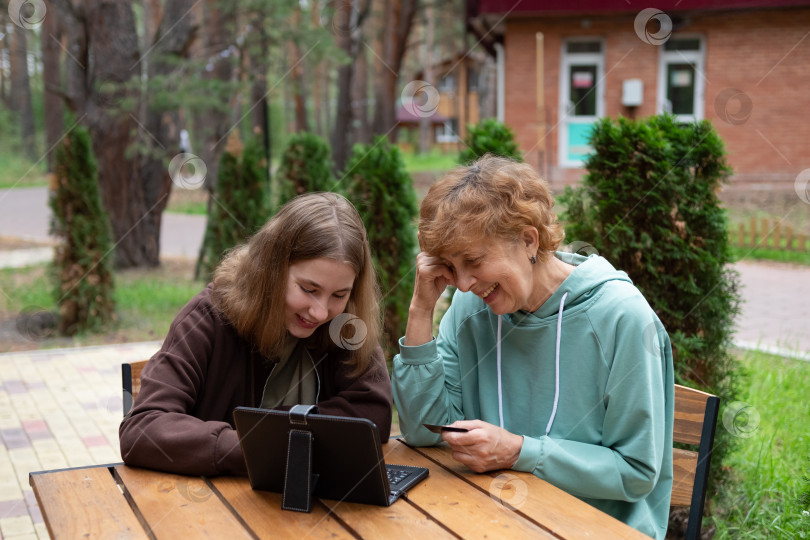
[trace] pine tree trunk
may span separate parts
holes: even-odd
[[[59,27],[62,31],[62,36],[65,54],[63,59],[64,81],[63,97],[65,106],[77,116],[80,122],[85,110],[86,102],[92,89],[89,84],[90,76],[87,72],[88,54],[88,38],[86,24],[86,14],[79,4],[75,6],[68,0],[56,0],[55,4],[60,21]]]
[[[226,10],[219,9],[220,0],[206,0],[203,6],[203,25],[201,37],[203,41],[202,49],[199,53],[203,59],[208,59],[208,64],[202,78],[209,81],[231,82],[238,72],[234,67],[232,58],[223,56],[223,52],[235,42],[236,13],[233,5]],[[211,108],[195,111],[193,121],[194,129],[198,132],[197,137],[201,142],[197,154],[206,164],[208,173],[205,180],[205,188],[211,193],[215,187],[219,162],[227,141],[228,132],[233,128],[230,106],[227,111]]]
[[[63,120],[63,104],[59,93],[61,89],[61,78],[60,74],[61,52],[60,42],[61,38],[61,30],[59,26],[59,18],[55,16],[46,17],[43,22],[41,34],[41,41],[43,64],[44,105],[45,143],[48,150],[47,167],[49,172],[53,170],[53,150],[62,135],[64,127]]]
[[[313,107],[314,129],[315,133],[322,137],[327,131],[327,124],[323,116],[324,111],[323,102],[323,86],[328,85],[326,78],[325,65],[325,60],[321,60],[318,64],[313,67],[311,71],[311,88],[312,86],[311,98]],[[310,24],[312,29],[319,32],[321,27],[320,17],[321,11],[319,0],[310,0]]]
[[[352,119],[352,83],[355,68],[354,64],[358,54],[362,32],[362,25],[369,11],[371,0],[348,0],[335,3],[335,22],[334,26],[337,44],[351,60],[338,68],[337,87],[337,103],[332,141],[333,162],[336,171],[342,171],[348,159],[352,144],[350,138]]]
[[[130,5],[112,0],[88,3],[86,7],[87,41],[87,53],[94,66],[92,84],[85,107],[85,123],[89,127],[98,164],[99,182],[104,205],[110,215],[114,241],[116,246],[116,266],[120,268],[157,266],[159,262],[159,239],[161,214],[167,201],[167,190],[152,179],[145,177],[142,160],[128,151],[132,140],[132,134],[140,130],[132,110],[120,110],[121,100],[138,98],[137,89],[132,83],[140,78],[142,67],[134,16]]]
[[[63,97],[80,122],[88,127],[98,165],[99,186],[104,206],[109,215],[115,248],[115,264],[120,268],[155,266],[159,264],[161,216],[167,202],[171,183],[166,166],[176,149],[176,123],[172,115],[142,107],[139,103],[149,103],[148,97],[142,96],[139,82],[143,71],[152,63],[152,75],[160,72],[160,56],[170,52],[178,41],[182,43],[183,25],[174,25],[191,2],[172,2],[166,13],[176,12],[173,19],[167,14],[165,30],[174,26],[162,40],[157,35],[155,46],[142,54],[131,4],[114,0],[101,0],[85,3],[57,0],[53,3],[58,9],[66,39],[65,86]],[[148,151],[133,152],[134,137],[158,147]]]
[[[396,97],[397,81],[414,17],[419,4],[418,0],[385,0],[383,11],[381,65],[377,72],[375,99],[375,113],[373,125],[373,132],[378,135],[385,135],[392,141],[396,122]]]
[[[350,139],[347,135],[351,125],[351,83],[354,67],[353,63],[349,63],[338,67],[337,88],[338,95],[334,129],[332,139],[333,160],[336,171],[342,171],[348,159],[351,143]]]
[[[10,82],[4,69],[0,69],[0,103],[10,109]],[[0,49],[10,51],[9,33],[4,31],[3,31],[0,40]],[[0,9],[0,28],[5,29],[8,23],[7,19],[7,11]]]
[[[23,146],[24,153],[31,159],[36,159],[36,153],[34,135],[34,126],[27,58],[27,41],[24,29],[12,24],[5,27],[13,31],[10,38],[11,44],[9,59],[11,78],[11,87],[10,100],[12,110],[17,114]]]
[[[433,4],[425,7],[426,24],[424,29],[425,35],[423,53],[423,80],[431,86],[435,86],[433,50],[434,46],[435,16]],[[429,151],[431,147],[432,139],[431,132],[432,124],[430,116],[425,115],[420,118],[419,127],[419,140],[418,153],[425,153]]]
[[[159,237],[162,215],[171,192],[172,182],[167,166],[171,159],[179,153],[180,135],[179,114],[177,108],[171,106],[161,108],[155,105],[158,100],[152,98],[148,92],[142,101],[145,105],[144,114],[139,123],[145,127],[146,135],[141,137],[142,144],[146,144],[146,151],[142,152],[140,172],[147,203],[154,206],[154,212],[150,207],[149,211],[156,228],[156,239],[159,247]],[[187,59],[198,29],[192,17],[187,16],[194,4],[193,0],[175,0],[165,5],[149,56],[147,67],[149,81],[169,80],[169,76],[176,68],[178,59]],[[165,87],[159,91],[170,92],[175,88]]]
[[[352,116],[356,120],[355,124],[353,141],[365,144],[370,143],[372,138],[368,105],[369,98],[368,87],[368,58],[365,49],[359,52],[355,64],[355,68],[354,77],[352,82],[353,90],[352,102],[354,103]]]
[[[309,124],[306,106],[306,89],[303,75],[306,59],[302,57],[302,53],[294,37],[289,43],[290,83],[294,102],[295,116],[295,132],[309,131]],[[301,11],[300,4],[295,4],[291,18],[291,28],[299,28],[301,24]]]
[[[267,51],[270,47],[269,37],[265,28],[267,21],[267,8],[265,4],[260,4],[250,13],[252,30],[246,37],[246,47],[249,64],[249,76],[251,81],[250,98],[250,116],[251,130],[254,134],[261,133],[265,144],[265,155],[269,158],[267,154],[269,150],[268,102],[267,95],[268,90],[267,83],[267,76],[269,64]]]

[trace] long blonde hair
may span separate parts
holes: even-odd
[[[347,263],[356,271],[356,277],[345,312],[354,315],[365,325],[366,334],[363,342],[346,347],[343,339],[330,339],[329,323],[322,324],[310,339],[327,350],[347,349],[353,374],[368,369],[372,353],[378,345],[381,332],[380,294],[366,233],[361,218],[353,205],[342,196],[334,193],[308,193],[291,200],[253,236],[244,244],[231,251],[216,269],[213,280],[213,300],[240,335],[253,342],[266,357],[278,356],[287,332],[284,319],[289,266],[293,263],[319,258],[327,258]],[[347,330],[359,331],[356,319],[353,326],[346,323],[341,330],[344,336]]]

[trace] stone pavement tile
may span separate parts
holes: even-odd
[[[0,501],[0,519],[14,518],[28,515],[28,511],[24,497],[15,499],[4,501]]]
[[[118,426],[122,417],[121,363],[146,359],[159,349],[159,342],[150,343],[0,354],[0,504],[0,539],[49,538],[33,493],[29,486],[28,474],[35,471],[118,462],[120,458],[118,443]]]
[[[28,476],[31,471],[42,470],[43,468],[33,448],[10,449],[9,454],[10,460],[14,468],[19,485],[23,488],[28,487]]]
[[[47,528],[44,522],[40,523],[35,522],[35,529],[37,536],[37,540],[48,540],[51,538],[47,530]],[[11,540],[17,540],[16,538]]]
[[[33,445],[38,459],[43,469],[47,470],[51,469],[66,468],[69,466],[65,455],[56,440],[50,439],[51,440],[33,441]]]
[[[39,507],[37,504],[37,497],[34,493],[34,489],[25,489],[25,504],[28,508],[29,514],[31,515],[31,519],[34,523],[35,526],[38,523],[44,523],[44,520],[42,518],[42,512],[39,511]]]
[[[4,518],[0,517],[0,533],[5,538],[17,540],[18,537],[29,538],[37,538],[32,518],[27,515],[23,516]]]

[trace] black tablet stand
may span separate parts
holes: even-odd
[[[318,477],[317,473],[312,475],[312,435],[307,426],[307,414],[318,414],[317,405],[303,405],[299,404],[292,407],[289,413],[290,426],[286,466],[283,491],[282,509],[307,513],[311,511],[312,497]]]

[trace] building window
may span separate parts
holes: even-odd
[[[436,140],[439,143],[454,143],[458,141],[457,128],[458,130],[458,121],[455,119],[448,119],[441,125],[436,126],[435,130]]]
[[[569,85],[570,91],[569,95],[570,113],[576,116],[596,116],[597,95],[596,91],[597,73],[597,67],[594,63],[590,65],[579,65],[573,66],[569,73]]]
[[[479,80],[480,74],[480,70],[469,66],[467,74],[467,92],[474,92],[478,91],[479,85]]]
[[[447,74],[442,77],[439,80],[437,87],[440,92],[452,92],[455,87],[455,82],[453,74]]]
[[[593,126],[600,117],[604,116],[604,96],[605,92],[604,69],[604,43],[600,38],[574,38],[564,41],[562,45],[559,110],[560,114],[559,130],[558,163],[563,167],[581,167],[592,151],[589,141]]]
[[[705,54],[702,37],[679,37],[668,40],[661,49],[659,72],[658,97],[658,112],[668,112],[673,114],[681,121],[689,122],[703,119],[704,113],[704,72]]]

